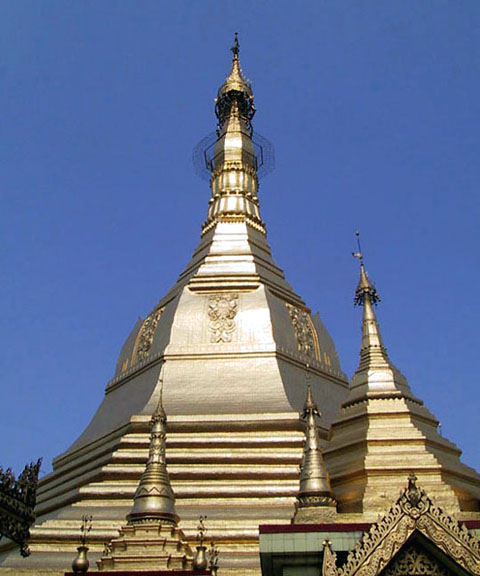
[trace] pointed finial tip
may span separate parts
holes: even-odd
[[[356,231],[357,244],[358,250],[357,252],[352,252],[352,256],[360,260],[360,280],[355,293],[354,304],[356,306],[364,304],[365,296],[368,293],[371,304],[376,305],[380,300],[375,287],[369,279],[365,269],[364,260],[359,237],[360,235],[359,231]]]
[[[238,58],[239,53],[239,49],[238,32],[235,32],[234,37],[234,42],[231,48],[231,50],[233,54],[234,59],[237,58]]]

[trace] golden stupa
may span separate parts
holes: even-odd
[[[218,92],[215,108],[218,134],[211,165],[211,198],[199,245],[174,286],[143,320],[137,322],[121,349],[113,379],[106,386],[105,397],[89,425],[72,446],[53,461],[53,472],[42,479],[37,496],[37,519],[30,544],[32,555],[22,562],[15,550],[1,549],[0,571],[11,567],[14,573],[61,573],[69,567],[77,545],[79,520],[83,514],[93,515],[93,527],[89,535],[89,557],[92,565],[101,557],[105,542],[115,538],[132,506],[134,495],[148,455],[150,422],[158,401],[160,384],[163,380],[163,406],[168,417],[167,464],[182,530],[190,541],[194,540],[199,514],[208,516],[208,536],[221,548],[222,570],[241,566],[243,573],[259,573],[258,527],[262,522],[286,522],[293,514],[303,442],[300,412],[304,402],[304,367],[308,362],[312,390],[323,412],[321,435],[325,438],[330,424],[347,393],[347,380],[341,369],[334,344],[318,315],[312,315],[303,300],[295,293],[272,258],[260,212],[258,194],[257,157],[252,139],[253,93],[240,68],[238,41],[234,42],[232,70]]]
[[[32,555],[25,561],[9,543],[0,543],[0,574],[61,575],[70,567],[78,542],[78,528],[82,515],[94,516],[88,543],[90,563],[107,566],[128,561],[122,551],[145,528],[131,519],[146,512],[139,496],[153,468],[147,463],[160,456],[163,463],[156,476],[163,479],[168,513],[181,549],[178,561],[188,563],[194,546],[198,516],[208,517],[208,537],[221,551],[221,575],[260,576],[258,525],[310,522],[369,522],[388,509],[404,485],[406,475],[412,468],[439,503],[463,518],[479,510],[480,476],[460,462],[458,449],[438,434],[437,421],[411,392],[407,382],[387,357],[372,305],[378,297],[362,266],[356,302],[364,306],[361,361],[350,387],[342,371],[332,339],[320,320],[294,291],[273,261],[259,207],[258,156],[254,143],[252,121],[255,112],[252,88],[241,73],[238,40],[234,41],[232,70],[218,92],[216,101],[217,137],[209,163],[211,196],[198,247],[177,282],[145,318],[138,321],[122,347],[113,379],[107,383],[103,402],[76,443],[53,461],[53,472],[41,480],[37,501],[37,518],[30,543]],[[163,417],[156,412],[161,394],[168,421],[168,436],[161,452],[152,452],[151,421],[159,427]],[[306,404],[305,374],[310,385]]]

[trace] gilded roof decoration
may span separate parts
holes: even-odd
[[[398,554],[383,572],[383,576],[416,576],[420,575],[431,576],[452,576],[455,574],[445,566],[439,563],[435,557],[415,541],[409,546],[398,553]]]
[[[417,487],[415,474],[410,474],[408,485],[387,514],[366,533],[349,555],[346,563],[338,572],[338,576],[376,576],[389,565],[394,557],[404,546],[414,532],[418,532],[434,544],[449,557],[456,561],[462,568],[471,574],[480,575],[480,542],[465,526],[459,527],[458,523],[447,515],[431,501],[423,489]]]

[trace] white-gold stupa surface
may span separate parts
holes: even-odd
[[[332,340],[317,314],[312,316],[302,299],[295,293],[272,258],[258,204],[257,160],[252,140],[253,95],[239,68],[238,49],[234,50],[232,72],[217,94],[218,137],[211,166],[211,198],[199,245],[174,287],[162,298],[147,317],[136,323],[121,350],[113,379],[106,386],[105,397],[87,428],[70,448],[54,460],[52,473],[42,479],[37,497],[37,521],[32,530],[31,555],[26,561],[6,545],[0,551],[0,572],[16,574],[61,574],[70,567],[78,542],[78,527],[82,514],[91,514],[94,520],[88,543],[91,566],[102,556],[105,542],[117,536],[132,505],[133,498],[148,455],[149,423],[159,399],[159,379],[163,380],[163,404],[168,417],[167,464],[182,530],[193,545],[199,514],[207,515],[208,536],[221,550],[222,574],[238,568],[241,574],[259,574],[258,527],[261,523],[289,522],[299,485],[298,468],[302,455],[303,436],[300,417],[305,395],[305,368],[308,363],[313,397],[323,413],[320,434],[324,437],[349,389]]]

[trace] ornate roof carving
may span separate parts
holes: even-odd
[[[417,542],[413,542],[412,544],[401,550],[384,571],[383,576],[416,576],[420,574],[427,576],[454,576],[453,572],[439,562],[436,558]]]
[[[132,360],[132,364],[139,360],[142,360],[149,356],[155,333],[158,323],[166,307],[162,307],[154,310],[147,316],[139,332],[135,346]]]
[[[289,313],[295,333],[299,352],[311,357],[321,360],[318,342],[318,338],[310,316],[308,312],[300,308],[289,303],[285,303]]]
[[[345,565],[337,571],[338,576],[376,576],[385,569],[415,531],[420,533],[470,574],[480,575],[480,541],[463,525],[461,526],[435,505],[423,490],[417,486],[415,475],[410,474],[408,486],[397,501],[383,518],[366,532],[349,556]]]

